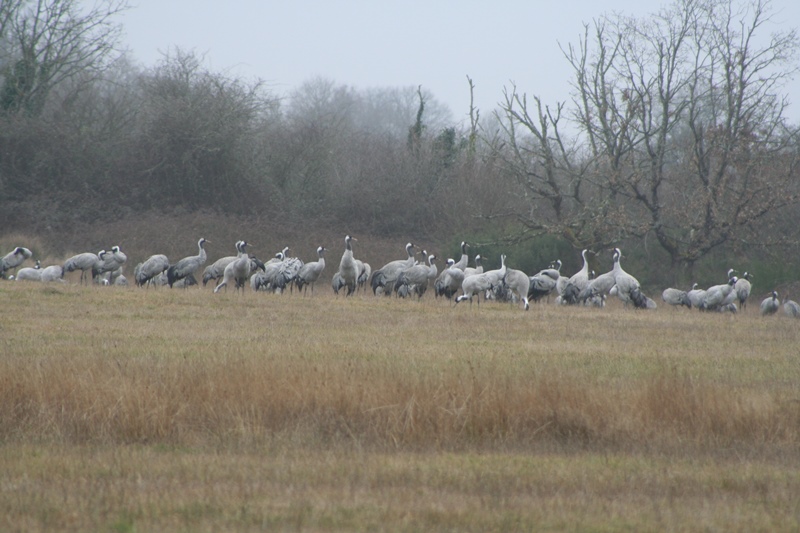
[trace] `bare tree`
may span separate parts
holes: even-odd
[[[0,64],[3,68],[0,92],[0,109],[9,114],[23,112],[36,115],[41,111],[51,90],[63,82],[78,75],[97,74],[104,71],[114,58],[121,28],[114,18],[128,8],[126,0],[105,0],[97,3],[85,11],[77,0],[4,1],[0,10],[1,37],[5,39],[6,45]]]

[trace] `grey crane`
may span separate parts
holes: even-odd
[[[42,282],[63,281],[64,269],[62,265],[52,265],[42,269],[41,280]]]
[[[588,249],[584,249],[581,253],[583,261],[582,267],[579,271],[569,278],[569,283],[577,287],[578,291],[584,290],[590,281],[589,271],[589,266],[586,255],[589,251]]]
[[[385,296],[391,295],[391,289],[400,273],[415,264],[415,255],[414,250],[416,246],[410,242],[405,246],[408,258],[399,260],[392,261],[386,264],[380,269],[373,272],[371,280],[371,286],[374,294],[378,295],[378,289],[382,289]]]
[[[28,267],[22,268],[18,270],[14,279],[17,281],[23,280],[36,281],[40,281],[42,272],[41,268],[41,264],[38,259],[35,263],[34,267]]]
[[[167,256],[163,254],[154,254],[134,269],[134,279],[135,285],[140,287],[146,285],[153,278],[166,271],[169,267],[169,261]]]
[[[474,268],[470,267],[464,268],[464,273],[465,277],[472,275],[477,274],[483,273],[484,269],[482,265],[482,258],[480,254],[477,254],[474,259],[475,264]]]
[[[86,273],[91,271],[96,267],[100,260],[98,254],[90,252],[85,252],[71,257],[66,260],[63,265],[65,272],[71,272],[77,270],[81,270],[81,274],[80,283],[88,283]]]
[[[353,256],[352,242],[358,240],[346,234],[345,241],[345,249],[341,258],[338,271],[347,289],[346,296],[350,296],[355,291],[358,277],[359,275],[359,271]]]
[[[529,290],[527,296],[528,300],[538,301],[543,298],[548,298],[556,289],[560,274],[559,270],[553,267],[557,264],[553,263],[546,269],[544,269],[529,278]]]
[[[325,267],[325,261],[324,254],[327,249],[323,246],[319,246],[316,251],[319,260],[306,263],[301,267],[296,276],[295,281],[299,292],[304,289],[304,295],[310,284],[312,297],[314,290],[314,285],[321,275]]]
[[[621,265],[621,258],[622,256],[620,248],[615,248],[615,256],[614,265],[612,271],[614,275],[614,282],[617,288],[617,297],[626,304],[632,302],[637,307],[641,307],[642,299],[640,298],[641,292],[641,288],[640,284],[636,278],[625,271]]]
[[[427,259],[427,264],[421,264],[415,265],[405,270],[399,274],[394,286],[394,291],[400,296],[401,291],[408,294],[415,293],[420,298],[424,295],[431,280],[436,278],[439,270],[435,264],[435,254],[428,255],[424,249],[423,254]]]
[[[189,256],[182,259],[167,269],[167,281],[171,289],[177,282],[191,275],[207,261],[207,254],[204,248],[205,244],[210,242],[204,238],[200,238],[197,243],[198,247],[198,254],[194,256]]]
[[[357,289],[364,289],[366,292],[366,284],[369,280],[372,272],[371,266],[370,264],[357,259],[356,258],[356,263],[359,270],[359,275],[357,281]]]
[[[461,252],[461,256],[458,261],[454,263],[455,267],[461,269],[459,270],[465,271],[468,265],[469,257],[466,249],[470,246],[466,242],[462,241],[460,246]]]
[[[580,292],[578,298],[581,303],[586,303],[593,299],[602,297],[610,294],[611,290],[615,285],[615,273],[613,269],[596,277],[589,282],[584,290]],[[617,249],[614,249],[612,255],[613,264],[616,265],[619,259]]]
[[[341,276],[341,274],[337,271],[332,278],[332,288],[335,294],[338,296],[340,290],[345,287],[345,283]]]
[[[788,316],[794,318],[800,318],[800,304],[790,299],[786,298],[783,304],[784,313]]]
[[[434,283],[435,297],[444,296],[449,300],[461,289],[465,276],[465,272],[454,266],[456,262],[451,257],[446,262],[447,266],[437,278]]]
[[[687,291],[687,296],[692,306],[699,308],[702,303],[706,293],[705,289],[698,289],[698,283],[694,282],[692,286],[691,290]]]
[[[218,259],[210,265],[206,266],[203,272],[202,281],[203,286],[206,286],[209,281],[214,280],[218,284],[223,277],[225,268],[229,264],[237,259],[240,241],[235,242],[235,248],[237,251],[237,255],[227,256]]]
[[[777,291],[772,291],[771,295],[763,300],[760,306],[760,315],[765,316],[776,314],[780,307]]]
[[[0,277],[5,279],[8,271],[13,270],[16,274],[16,269],[26,260],[32,257],[32,251],[26,248],[18,246],[3,257],[0,261]]]
[[[751,293],[752,287],[750,279],[753,275],[746,271],[737,281],[734,287],[735,292],[740,305],[743,311],[745,309],[747,300]]]
[[[104,251],[99,254],[98,255],[99,260],[92,269],[92,275],[97,282],[99,277],[109,274],[107,281],[113,284],[114,274],[127,260],[127,256],[121,252],[119,246],[114,246],[109,252]]]
[[[692,308],[692,303],[686,291],[674,288],[667,288],[662,293],[662,300],[672,306],[685,306],[689,308]]]
[[[462,283],[462,288],[463,294],[454,300],[457,304],[468,299],[472,304],[472,299],[475,294],[478,294],[478,304],[480,304],[480,294],[493,289],[501,284],[506,274],[507,270],[505,263],[506,256],[501,254],[501,268],[474,275],[464,279]]]
[[[735,275],[728,280],[729,283],[712,286],[707,289],[702,301],[698,307],[701,310],[711,310],[730,309],[729,306],[735,299],[735,295],[734,286],[737,280]]]
[[[530,282],[530,278],[527,274],[520,270],[514,269],[507,269],[504,279],[504,283],[512,293],[516,294],[520,301],[523,303],[523,307],[526,311],[530,309],[528,297]]]
[[[242,289],[243,293],[245,284],[249,278],[252,268],[252,261],[246,251],[247,246],[250,244],[245,241],[241,240],[236,242],[238,253],[237,258],[225,267],[223,275],[223,280],[220,284],[216,286],[213,292],[217,294],[223,287],[227,287],[232,280],[235,284],[236,291]]]

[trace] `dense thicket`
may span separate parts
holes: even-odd
[[[666,265],[690,267],[710,254],[733,254],[745,250],[787,250],[798,242],[800,188],[798,127],[787,122],[783,82],[796,72],[797,32],[771,33],[769,3],[762,0],[681,0],[643,20],[613,14],[586,26],[585,38],[563,50],[574,72],[572,101],[548,104],[513,87],[506,89],[504,103],[488,118],[469,108],[470,123],[459,125],[433,95],[418,87],[359,90],[324,79],[312,79],[281,98],[268,85],[208,70],[196,54],[173,49],[156,65],[143,69],[115,51],[117,14],[129,6],[119,1],[104,2],[88,13],[78,10],[76,0],[11,0],[0,4],[0,224],[4,228],[45,228],[73,222],[96,223],[146,210],[175,211],[213,210],[234,214],[256,214],[301,223],[366,228],[378,235],[433,233],[444,239],[468,235],[488,241],[519,242],[549,234],[576,248],[601,248],[624,241],[651,242]]]

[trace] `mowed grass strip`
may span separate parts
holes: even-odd
[[[418,301],[353,297],[212,293],[209,289],[149,290],[6,283],[0,285],[5,315],[0,327],[0,431],[8,474],[4,491],[19,495],[6,511],[9,527],[42,528],[69,520],[64,494],[87,497],[73,527],[217,528],[404,529],[499,530],[584,527],[604,523],[603,529],[701,529],[749,522],[759,530],[797,527],[800,402],[798,323],[783,317],[760,318],[754,310],[735,316],[660,308],[654,312],[635,312],[614,304],[603,310],[535,305],[527,314],[507,304],[451,305],[428,297]],[[117,502],[90,495],[104,483],[126,492]],[[113,464],[104,474],[89,467],[94,461]],[[296,476],[280,477],[281,465],[290,465]],[[40,490],[46,479],[57,480],[53,490]],[[693,510],[699,521],[686,522]]]

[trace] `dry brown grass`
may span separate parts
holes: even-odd
[[[0,327],[0,514],[6,517],[0,528],[34,530],[209,530],[230,529],[510,531],[551,529],[650,530],[793,530],[800,526],[800,380],[798,323],[782,317],[760,318],[755,312],[731,316],[664,309],[638,313],[613,306],[603,311],[536,306],[528,313],[502,305],[451,307],[436,301],[408,302],[360,296],[347,300],[320,293],[313,298],[256,294],[211,294],[211,290],[129,290],[10,282],[0,284],[4,312]]]

